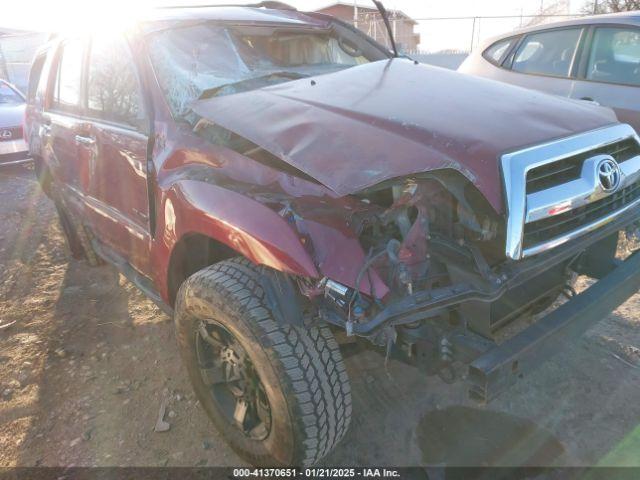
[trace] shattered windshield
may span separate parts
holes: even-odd
[[[198,98],[229,94],[366,63],[373,60],[367,57],[353,39],[342,38],[332,31],[286,30],[275,30],[269,27],[248,28],[226,27],[214,24],[201,24],[193,26],[166,30],[154,33],[150,41],[150,55],[159,82],[174,116],[183,118],[189,113],[191,104]]]

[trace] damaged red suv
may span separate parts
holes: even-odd
[[[486,402],[630,297],[640,287],[640,255],[616,260],[617,233],[634,226],[640,215],[640,139],[631,127],[618,123],[611,110],[423,65],[396,56],[346,23],[326,15],[300,12],[268,2],[250,7],[213,7],[158,10],[122,35],[58,38],[35,60],[32,81],[38,86],[27,111],[27,131],[40,182],[56,206],[73,255],[95,264],[110,262],[174,318],[180,352],[195,392],[207,414],[241,456],[254,464],[307,465],[320,461],[341,439],[349,427],[352,405],[349,382],[336,338],[350,338],[447,381],[467,380],[471,397]],[[546,310],[564,293],[570,299],[505,341],[504,328]],[[600,279],[577,296],[570,285],[575,273]]]

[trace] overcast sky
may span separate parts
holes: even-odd
[[[117,22],[120,15],[124,15],[133,7],[139,9],[155,5],[202,4],[234,3],[232,0],[70,0],[3,0],[7,3],[0,17],[0,26],[5,27],[43,29],[58,31],[67,28],[75,23],[95,21],[103,22]],[[451,17],[521,15],[539,14],[541,6],[545,7],[555,0],[458,0],[454,1],[438,0],[384,0],[385,6],[389,9],[398,9],[415,18],[420,19],[432,17]],[[472,20],[426,20],[421,22],[417,30],[422,36],[422,48],[433,51],[448,48],[468,48],[471,42]],[[520,19],[485,19],[476,25],[476,41],[511,30],[519,25]],[[300,10],[311,10],[333,3],[329,0],[284,0]],[[570,8],[572,12],[579,12],[586,0],[571,0]],[[358,0],[361,5],[373,5],[366,0]]]

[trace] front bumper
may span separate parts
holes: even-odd
[[[494,347],[475,359],[469,368],[470,397],[481,402],[487,402],[507,387],[564,348],[566,344],[582,334],[597,322],[601,320],[640,289],[640,254],[635,253],[617,268],[593,285],[523,331],[502,344]]]
[[[420,291],[388,305],[367,322],[347,325],[347,331],[351,334],[368,337],[374,335],[386,327],[412,323],[429,317],[439,311],[473,301],[488,303],[496,301],[508,291],[519,286],[526,284],[529,280],[563,262],[573,258],[601,240],[640,221],[640,210],[633,209],[622,214],[597,230],[581,237],[574,239],[562,246],[547,252],[516,262],[508,262],[501,268],[494,272],[491,279],[483,278],[478,271],[474,279],[451,286],[427,291]],[[447,243],[440,243],[436,236],[431,237],[432,254],[452,268],[469,271],[474,260],[455,254]],[[324,312],[326,321],[343,326],[343,322],[328,312]]]
[[[15,165],[29,162],[31,159],[29,154],[28,147],[24,139],[18,139],[12,141],[0,142],[0,166]]]
[[[469,364],[470,397],[485,402],[496,396],[513,382],[563,348],[566,343],[581,334],[612,311],[640,289],[640,253],[630,257],[588,289],[534,324],[522,333],[499,345],[488,337],[478,333],[483,330],[464,328],[456,331],[448,338],[454,347],[455,357]],[[640,221],[640,210],[633,209],[622,214],[597,230],[568,242],[562,246],[536,256],[515,262],[507,262],[491,274],[490,278],[483,277],[480,272],[472,273],[473,259],[459,257],[447,251],[449,244],[440,244],[434,235],[431,240],[432,253],[448,263],[449,268],[467,271],[467,281],[428,291],[420,291],[389,304],[365,323],[346,322],[328,309],[322,309],[320,313],[326,321],[345,328],[348,334],[375,339],[389,327],[409,324],[426,319],[470,302],[485,304],[497,301],[508,291],[524,285],[533,278],[563,263],[574,259],[597,243]]]

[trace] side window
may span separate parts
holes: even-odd
[[[581,34],[581,29],[576,29],[556,30],[528,35],[517,50],[512,66],[512,70],[523,73],[539,74],[563,77],[568,77]]]
[[[592,50],[590,54],[587,69],[586,78],[590,80],[632,85],[640,85],[640,29],[630,28],[597,28],[594,35]]]
[[[32,102],[35,98],[43,67],[46,59],[46,54],[41,54],[36,57],[33,62],[29,74],[27,94],[27,101]]]
[[[83,60],[85,49],[85,42],[78,40],[71,40],[64,43],[59,60],[56,79],[53,92],[52,101],[53,108],[68,111],[74,111],[79,109],[80,103],[82,80]]]
[[[108,39],[96,38],[92,43],[90,55],[88,79],[88,108],[91,115],[99,119],[138,128],[141,123],[142,112],[141,105],[141,96],[133,62],[128,47],[122,39]]]
[[[483,55],[487,60],[496,65],[500,65],[505,55],[510,48],[513,44],[515,40],[514,38],[499,40],[484,51]]]

